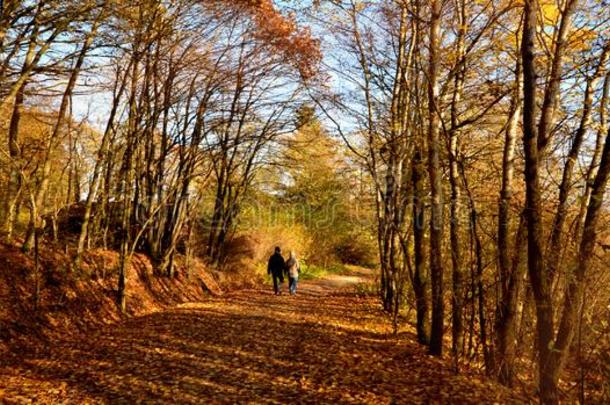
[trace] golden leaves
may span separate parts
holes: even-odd
[[[545,25],[556,25],[561,14],[561,11],[558,6],[556,0],[539,0],[540,10]]]
[[[591,49],[593,41],[598,37],[598,33],[593,30],[584,27],[576,30],[571,33],[568,39],[568,43],[571,50],[576,51],[587,51]]]

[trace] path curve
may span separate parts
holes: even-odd
[[[454,376],[444,361],[427,356],[409,331],[394,337],[374,297],[357,297],[354,285],[362,281],[362,275],[354,274],[301,283],[297,296],[275,296],[268,290],[240,291],[199,303],[187,304],[168,310],[133,319],[104,329],[84,339],[67,341],[53,346],[49,353],[25,359],[14,367],[0,369],[0,400],[16,403],[32,401],[43,403],[369,403],[379,404],[408,403],[518,403],[519,399],[506,390],[472,376]]]

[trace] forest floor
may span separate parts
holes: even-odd
[[[528,403],[527,399],[472,372],[454,375],[447,360],[429,357],[417,342],[408,324],[396,335],[392,334],[390,322],[380,310],[376,297],[358,294],[359,284],[368,282],[365,271],[343,275],[330,275],[324,279],[300,282],[297,296],[288,295],[284,283],[284,295],[276,296],[268,289],[244,290],[210,298],[204,302],[185,304],[104,327],[86,336],[68,338],[38,351],[8,358],[0,363],[0,402],[11,403],[298,403]]]

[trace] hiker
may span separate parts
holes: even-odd
[[[291,295],[296,294],[298,279],[300,271],[300,265],[296,257],[296,255],[293,251],[289,251],[289,258],[286,262],[285,266],[286,270],[289,280],[289,290]]]
[[[270,274],[273,279],[274,289],[275,295],[281,295],[281,285],[284,281],[284,277],[283,275],[285,267],[285,262],[282,256],[280,247],[275,247],[275,252],[269,259],[267,271],[269,276]]]

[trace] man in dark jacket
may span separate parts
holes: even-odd
[[[281,284],[284,280],[283,274],[285,270],[285,262],[282,256],[280,247],[275,247],[275,252],[270,258],[268,264],[268,275],[272,275],[273,279],[275,295],[281,295]]]

